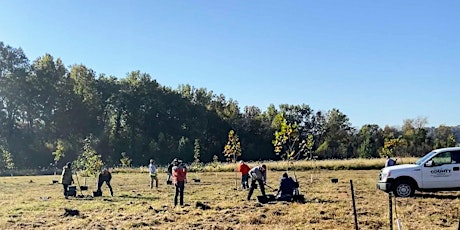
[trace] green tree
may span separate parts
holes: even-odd
[[[456,139],[454,134],[451,134],[448,139],[448,142],[447,143],[449,147],[457,146],[457,144]]]
[[[78,133],[99,133],[101,129],[103,105],[97,88],[96,75],[94,71],[83,65],[73,65],[70,70],[69,77],[72,80],[73,92],[76,98],[72,105],[73,107],[72,112],[76,112],[79,111],[79,115],[74,117],[77,125],[75,128]]]
[[[195,139],[194,144],[194,162],[199,163],[200,161],[200,141],[199,139]]]
[[[308,134],[305,145],[305,152],[304,156],[311,160],[313,159],[313,148],[315,143],[313,134]]]
[[[225,121],[229,122],[231,124],[236,124],[236,122],[240,117],[240,110],[237,102],[232,99],[226,100],[225,95],[221,94],[217,96],[214,96],[212,101],[211,104],[211,109],[215,111],[219,117]]]
[[[314,115],[313,111],[309,106],[305,104],[299,105],[291,105],[283,104],[279,106],[280,108],[280,113],[282,113],[288,124],[297,124],[297,128],[302,139],[306,139],[308,135],[313,132],[313,127]]]
[[[65,155],[65,148],[62,140],[60,139],[59,138],[56,144],[56,148],[55,151],[52,152],[52,154],[54,157],[54,175],[56,175],[57,171],[57,164],[61,158],[62,159]]]
[[[434,149],[442,148],[447,147],[452,147],[456,145],[455,137],[453,133],[451,128],[444,125],[441,125],[437,128],[436,128],[435,132]]]
[[[27,108],[27,118],[29,129],[32,129],[40,124],[44,124],[43,128],[47,133],[52,134],[55,130],[55,115],[58,109],[58,102],[62,89],[59,88],[64,85],[65,77],[67,71],[61,59],[54,60],[54,59],[50,54],[46,54],[43,56],[38,58],[33,62],[32,69],[32,73],[28,75],[28,80],[29,91],[26,95],[29,101]],[[33,122],[39,123],[36,126]]]
[[[275,156],[271,142],[272,136],[275,131],[270,125],[272,122],[271,118],[261,112],[259,108],[255,106],[245,106],[243,114],[239,124],[238,129],[240,139],[245,140],[245,141],[241,143],[241,147],[245,152],[245,158],[249,160],[252,159],[267,159],[274,158]]]
[[[234,130],[230,130],[228,134],[228,141],[226,145],[225,144],[223,153],[227,160],[228,161],[230,161],[234,163],[236,162],[238,157],[241,156],[242,152],[240,143],[238,135],[236,134]]]
[[[383,135],[382,130],[378,127],[379,126],[374,124],[372,125],[363,125],[358,134],[358,136],[359,146],[357,150],[358,152],[358,156],[361,158],[371,158],[378,157],[379,155],[378,151],[383,145]]]
[[[26,82],[30,69],[30,65],[28,60],[21,48],[17,49],[0,42],[0,119],[2,127],[1,127],[0,132],[9,139],[13,134],[13,133],[18,127],[20,121],[24,120],[24,113],[22,109],[26,103],[25,96],[28,90]]]
[[[98,141],[91,135],[89,136],[83,140],[83,152],[81,153],[76,161],[75,167],[82,172],[83,176],[97,176],[99,171],[101,170],[103,165],[103,161],[101,159],[101,155],[97,153],[93,146]]]
[[[427,123],[427,118],[420,118],[413,119],[405,119],[402,128],[402,136],[401,136],[403,140],[402,144],[397,147],[394,151],[398,153],[398,155],[405,156],[423,156],[424,154],[432,149],[433,145],[432,141],[428,137],[428,133],[425,127]]]
[[[120,160],[121,166],[122,167],[130,167],[131,165],[132,160],[129,157],[126,153],[127,152],[123,152],[122,151]]]
[[[219,157],[217,155],[213,155],[212,160],[212,161],[209,165],[214,168],[215,168],[220,164]],[[217,174],[216,175],[217,177]]]
[[[272,142],[274,149],[275,153],[281,157],[281,159],[291,161],[299,158],[302,154],[306,152],[306,148],[307,142],[306,140],[302,140],[299,133],[298,126],[295,122],[294,124],[287,123],[286,119],[284,119],[279,130],[275,132],[273,141]]]
[[[230,130],[228,134],[228,141],[224,148],[223,152],[225,157],[226,157],[227,161],[232,161],[230,162],[236,163],[237,159],[242,153],[241,146],[238,135],[236,134],[234,130]],[[239,172],[235,171],[235,187],[237,190],[238,186],[238,173]]]
[[[194,144],[194,160],[192,164],[191,163],[191,167],[195,172],[202,171],[203,167],[202,168],[202,163],[200,161],[201,149],[200,145],[200,141],[199,139],[195,139]]]
[[[265,111],[261,114],[262,118],[262,122],[266,128],[271,128],[278,129],[279,127],[280,126],[272,127],[272,123],[277,115],[280,114],[276,108],[273,104],[270,104]]]
[[[324,142],[318,147],[317,152],[324,158],[336,158],[343,159],[341,158],[351,157],[348,152],[347,149],[351,141],[352,135],[354,130],[351,126],[348,117],[337,109],[332,109],[327,113],[326,117],[326,121],[324,125]]]
[[[405,141],[401,138],[390,138],[385,140],[384,145],[381,149],[380,152],[380,156],[383,157],[394,157],[395,155],[395,149],[396,149],[400,146],[405,144]]]
[[[13,176],[13,172],[11,171],[15,168],[15,164],[14,161],[12,157],[12,155],[7,149],[3,148],[1,148],[2,152],[2,157],[3,165],[5,170],[10,170],[10,175]]]

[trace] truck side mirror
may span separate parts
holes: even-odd
[[[432,167],[433,166],[433,162],[434,161],[430,160],[425,163],[425,167]]]

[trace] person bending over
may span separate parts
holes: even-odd
[[[97,191],[100,192],[101,192],[101,188],[104,182],[105,182],[109,189],[112,197],[113,195],[113,191],[110,182],[112,178],[111,173],[106,169],[105,169],[99,174],[98,181],[98,187]]]
[[[247,200],[250,200],[257,183],[259,184],[261,192],[263,196],[266,196],[265,192],[265,188],[264,186],[266,183],[266,165],[260,165],[262,166],[257,166],[253,168],[249,171],[249,174],[251,178],[251,184],[249,190],[248,197],[247,195]]]

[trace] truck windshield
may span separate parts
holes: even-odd
[[[437,152],[431,152],[427,154],[426,155],[415,162],[416,165],[420,165],[421,164],[427,160],[433,157]]]

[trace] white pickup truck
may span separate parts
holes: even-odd
[[[449,148],[436,149],[430,152],[415,162],[415,164],[409,164],[397,165],[383,168],[380,173],[379,180],[377,184],[377,188],[386,192],[393,192],[396,196],[403,197],[408,197],[413,196],[416,190],[421,191],[443,191],[460,190],[460,147],[451,147]]]

